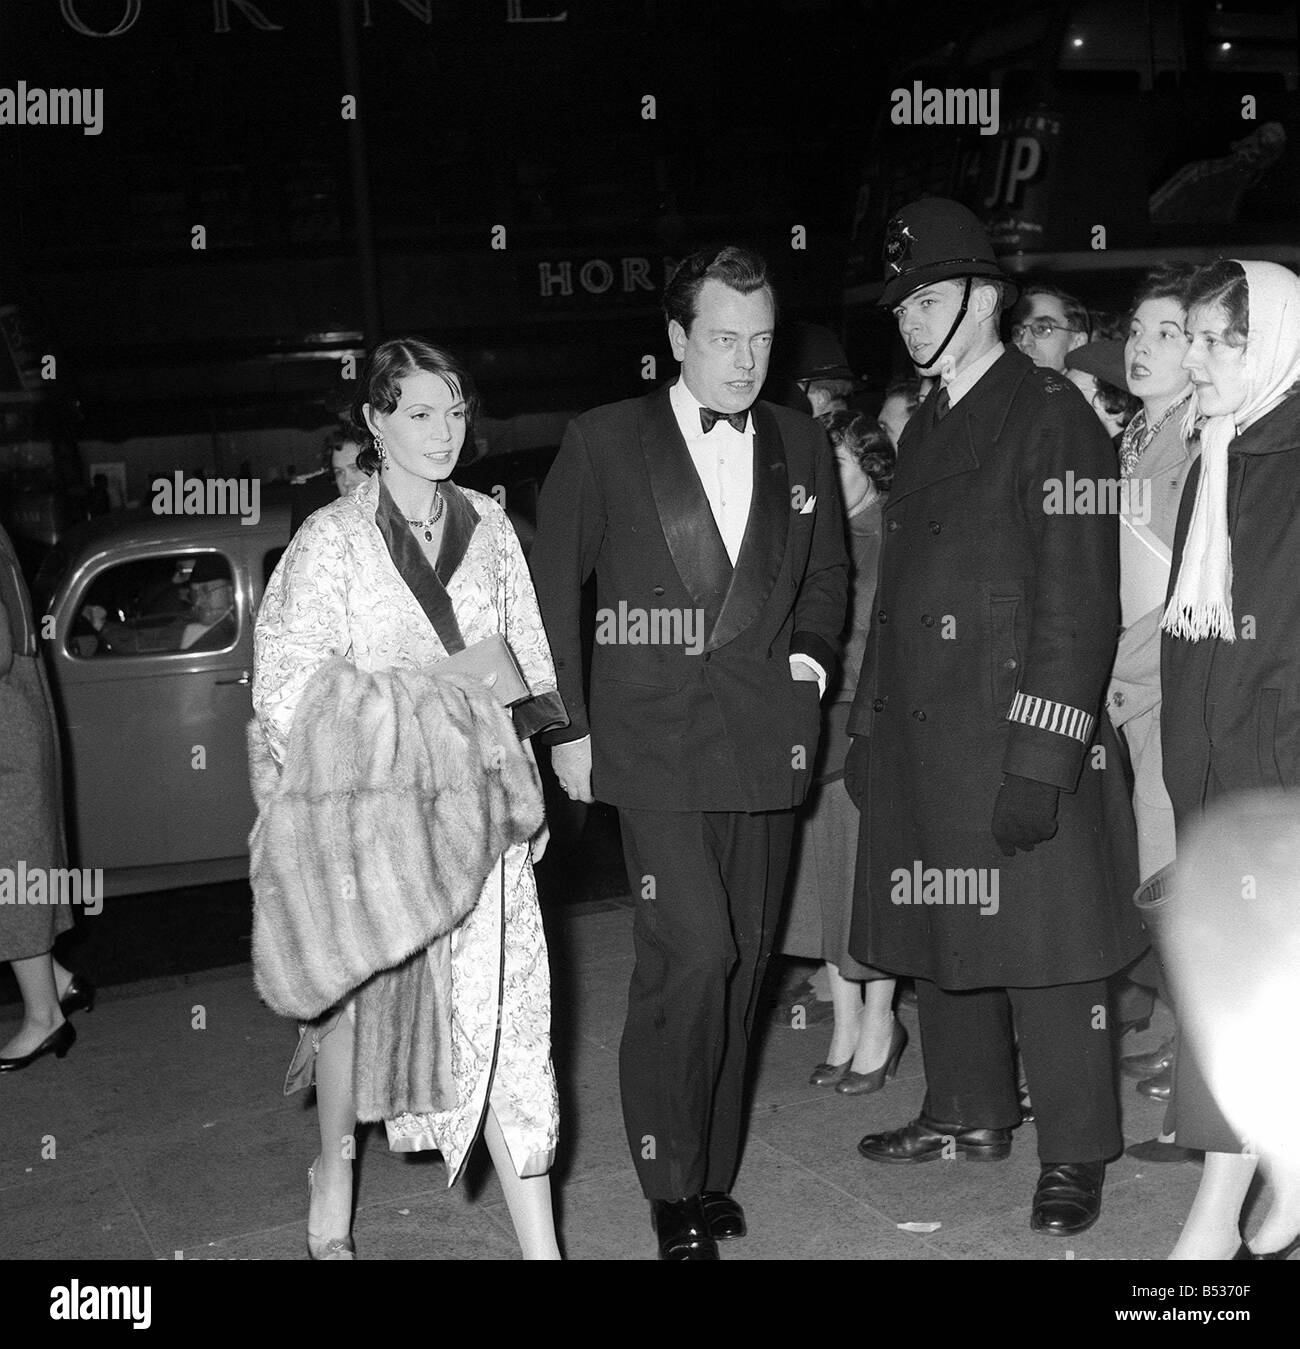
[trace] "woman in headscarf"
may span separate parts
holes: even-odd
[[[1265,789],[1300,787],[1300,401],[1300,278],[1273,263],[1220,260],[1195,274],[1187,290],[1189,348],[1184,363],[1195,388],[1184,425],[1188,433],[1201,417],[1200,458],[1191,469],[1180,507],[1170,592],[1162,627],[1162,743],[1165,781],[1175,815],[1181,857],[1185,837],[1207,808],[1227,797]],[[1172,1259],[1229,1258],[1238,1250],[1240,1210],[1258,1163],[1242,1132],[1255,1126],[1232,1084],[1236,1073],[1226,1059],[1253,1050],[1239,1043],[1226,1055],[1221,1040],[1206,1032],[1205,993],[1176,949],[1170,971],[1185,1037],[1176,1065],[1173,1096],[1179,1144],[1207,1152],[1203,1179]],[[1296,1236],[1300,1213],[1278,1202],[1252,1239],[1250,1251],[1277,1254]],[[1259,1068],[1271,1073],[1294,1073],[1293,1060],[1284,1056]]]

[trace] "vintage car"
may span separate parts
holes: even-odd
[[[241,878],[247,874],[247,839],[255,814],[249,786],[245,727],[251,718],[254,619],[266,585],[289,539],[289,500],[267,490],[256,524],[242,524],[238,515],[156,516],[145,510],[115,514],[75,527],[46,558],[32,590],[37,612],[46,616],[46,650],[63,732],[70,845],[77,866],[104,869],[106,894],[134,893]],[[535,481],[545,467],[522,459],[519,465],[478,465],[473,486],[489,492],[497,482],[507,482],[522,538],[529,538]],[[586,810],[560,792],[541,755],[554,848],[568,847],[581,833]]]

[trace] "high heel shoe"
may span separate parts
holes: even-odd
[[[848,1071],[852,1062],[851,1058],[840,1064],[833,1064],[829,1062],[820,1063],[815,1066],[809,1079],[810,1084],[816,1086],[831,1086],[840,1082]]]
[[[79,1010],[92,1011],[97,993],[96,987],[88,978],[74,974],[64,994],[60,999],[59,1005],[65,1016]]]
[[[354,1240],[350,1234],[346,1237],[325,1239],[312,1235],[309,1226],[307,1234],[308,1253],[311,1260],[355,1260]],[[320,1160],[319,1156],[308,1170],[309,1202],[314,1190],[314,1180],[316,1164]]]
[[[1264,1252],[1253,1252],[1243,1238],[1239,1248],[1232,1258],[1234,1261],[1257,1260],[1286,1260],[1300,1245],[1300,1235],[1296,1235],[1286,1246],[1274,1251]]]
[[[66,1021],[27,1055],[10,1058],[0,1058],[0,1073],[23,1070],[45,1054],[52,1053],[61,1060],[66,1056],[76,1039],[76,1029],[70,1022]]]
[[[870,1073],[859,1073],[851,1070],[845,1073],[835,1088],[838,1093],[853,1096],[873,1093],[880,1090],[886,1082],[894,1077],[900,1060],[908,1041],[908,1033],[901,1023],[895,1020],[891,1034],[890,1047],[884,1063]]]

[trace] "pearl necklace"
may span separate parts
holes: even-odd
[[[406,520],[409,526],[423,529],[426,541],[432,542],[432,527],[440,520],[444,507],[439,488],[435,488],[435,507],[433,515],[427,520]]]

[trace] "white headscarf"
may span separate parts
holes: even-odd
[[[1236,412],[1211,417],[1202,429],[1198,488],[1175,587],[1162,622],[1163,630],[1192,641],[1215,636],[1231,643],[1235,638],[1231,591],[1231,549],[1227,520],[1227,449],[1239,430],[1275,408],[1300,377],[1300,278],[1275,262],[1238,262],[1245,274],[1249,295],[1249,329],[1243,360],[1248,396]],[[1198,394],[1194,389],[1182,428],[1185,439],[1191,435],[1198,413]]]

